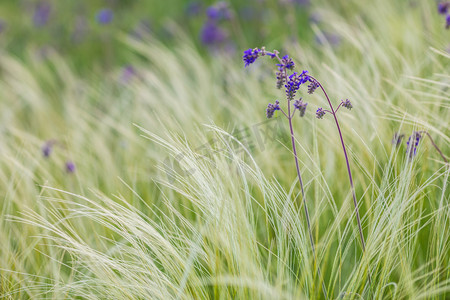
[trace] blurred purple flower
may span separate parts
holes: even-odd
[[[66,172],[69,173],[74,173],[76,169],[74,162],[70,161],[66,161],[65,165],[66,169]]]
[[[441,14],[445,14],[447,13],[450,6],[450,2],[440,2],[442,3],[438,3],[438,12]]]
[[[120,78],[120,82],[125,83],[127,83],[134,78],[137,74],[133,66],[132,65],[128,65],[123,68],[122,73]]]
[[[56,143],[56,141],[54,140],[49,140],[45,142],[41,149],[44,157],[47,158],[51,155],[53,148],[53,147]]]
[[[51,11],[51,5],[47,2],[40,2],[36,7],[34,12],[33,19],[34,25],[37,27],[41,27],[46,25],[49,19]]]
[[[449,13],[446,17],[446,29],[449,29],[450,27],[450,15]]]
[[[207,17],[211,20],[219,21],[222,20],[227,20],[231,19],[232,15],[231,11],[228,6],[229,5],[225,2],[221,1],[207,8],[206,13]]]
[[[111,23],[114,15],[112,10],[108,8],[103,8],[105,9],[101,9],[97,14],[96,17],[97,23],[105,25]]]
[[[203,8],[203,4],[201,2],[197,1],[190,1],[187,5],[185,9],[185,14],[188,16],[198,16],[201,12]]]
[[[398,133],[400,132],[395,132],[391,142],[394,146],[398,147],[401,143],[403,138],[404,138],[404,134]]]
[[[202,43],[209,46],[221,43],[226,39],[227,35],[225,31],[218,26],[215,22],[211,21],[207,21],[203,26],[201,30],[201,39]]]

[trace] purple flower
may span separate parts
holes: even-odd
[[[136,77],[136,72],[132,65],[128,65],[123,68],[122,73],[120,79],[121,82],[124,83],[128,83],[135,75]]]
[[[319,86],[318,82],[314,79],[311,79],[310,77],[310,84],[308,86],[308,92],[309,94],[313,94],[314,92]]]
[[[349,102],[351,101],[347,99],[344,101],[345,100],[341,100],[342,106],[350,110],[351,110],[352,106],[351,102]]]
[[[34,12],[33,19],[33,21],[36,27],[41,27],[47,24],[48,21],[50,16],[51,10],[51,5],[46,2],[42,2],[37,5],[37,6]]]
[[[438,3],[438,12],[441,14],[446,14],[448,11],[449,5],[450,7],[450,2],[440,2],[442,3]]]
[[[322,119],[325,114],[326,114],[324,110],[322,108],[318,108],[316,112],[316,118],[321,119]]]
[[[278,85],[276,85],[278,89],[281,89],[285,81],[284,71],[283,67],[278,66],[278,71],[276,72],[277,84]]]
[[[300,114],[300,117],[302,117],[306,114],[305,113],[308,103],[303,102],[302,99],[302,98],[299,99],[294,101],[293,105],[295,109],[298,109]]]
[[[277,101],[276,99],[275,104],[273,104],[269,103],[266,110],[266,114],[267,118],[272,118],[276,110],[280,110],[279,103],[278,99]]]
[[[207,8],[206,13],[207,17],[211,20],[218,21],[223,20],[227,20],[231,19],[231,11],[230,11],[226,2],[219,2],[214,5]]]
[[[55,140],[50,140],[45,142],[41,149],[44,157],[47,158],[50,156],[53,149],[53,147],[56,142]]]
[[[449,13],[446,17],[446,29],[449,29],[450,27],[450,15]]]
[[[219,27],[216,23],[211,21],[207,21],[203,26],[201,30],[201,40],[203,44],[208,45],[213,45],[221,43],[225,40],[227,35],[225,31]]]
[[[250,47],[249,49],[244,51],[243,60],[245,63],[245,67],[246,67],[251,64],[260,56],[261,52],[261,50],[257,48],[253,49],[253,51]]]
[[[69,173],[74,173],[76,168],[74,162],[70,161],[66,161],[65,165],[66,169],[66,172]]]
[[[286,55],[282,58],[282,62],[281,64],[277,64],[277,66],[292,70],[293,70],[295,65],[292,59],[287,55]]]
[[[404,138],[404,134],[401,134],[397,132],[395,133],[394,134],[393,138],[391,142],[394,146],[398,147],[401,143],[402,139]]]
[[[408,138],[406,152],[409,158],[412,159],[417,153],[417,147],[422,137],[423,136],[419,133],[421,132],[414,131],[412,135]]]
[[[108,8],[104,8],[99,11],[96,16],[96,19],[99,24],[101,24],[105,25],[111,23],[113,19],[113,12],[112,10]]]
[[[304,70],[303,72],[299,74],[296,72],[290,75],[288,80],[286,84],[285,85],[286,91],[286,95],[288,99],[288,100],[292,100],[295,96],[295,95],[301,84],[305,83],[305,82],[309,81],[309,77],[307,74],[308,72]]]

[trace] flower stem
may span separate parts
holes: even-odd
[[[292,118],[290,112],[290,101],[288,101],[288,115],[291,117],[288,117],[291,137],[292,145],[296,167],[298,177],[302,195],[305,214],[307,222],[308,232],[311,245],[312,251],[317,267],[317,271],[320,281],[322,278],[319,264],[316,258],[315,249],[311,228],[310,219],[306,201],[302,179],[299,166],[297,153],[296,149],[295,140],[292,122]],[[328,299],[326,290],[324,282],[322,280],[322,288],[325,298]]]
[[[309,76],[315,80],[323,92],[328,102],[338,130],[341,143],[345,158],[351,188],[355,210],[359,231],[360,238],[364,255],[365,252],[365,242],[361,224],[359,211],[353,180],[348,157],[345,145],[336,113],[328,96],[325,90],[319,81],[311,76]],[[368,278],[370,286],[372,286],[370,268],[368,268]]]
[[[430,134],[426,131],[419,131],[419,133],[425,133],[429,138],[431,142],[434,147],[439,153],[441,157],[442,157],[446,164],[447,163],[448,165],[448,161],[447,159],[439,148],[435,143]]]

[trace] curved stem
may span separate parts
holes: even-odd
[[[345,145],[340,127],[337,117],[336,112],[333,107],[331,102],[325,90],[321,84],[318,80],[311,76],[309,76],[315,80],[323,92],[328,102],[332,112],[338,131],[341,143],[345,158],[351,188],[355,210],[359,231],[360,238],[362,246],[363,252],[365,254],[365,242],[361,224],[359,211],[353,180],[348,157]],[[370,269],[368,269],[368,278],[371,287],[372,285],[371,280]]]
[[[430,134],[426,131],[418,131],[421,133],[425,133],[429,138],[431,142],[434,147],[439,153],[441,157],[442,157],[446,164],[447,163],[448,165],[448,161],[447,159],[443,154],[441,150],[439,148],[435,143]]]
[[[302,179],[299,167],[298,158],[296,149],[295,140],[292,122],[292,117],[288,118],[290,130],[292,146],[296,166],[297,174],[299,181],[302,196],[303,200],[303,204],[306,218],[309,237],[311,245],[312,251],[317,267],[317,271],[320,281],[322,277],[321,274],[320,267],[316,258],[314,242],[312,234],[310,221],[309,212],[307,206]],[[324,282],[322,280],[322,288],[325,298],[328,299],[326,290]],[[288,108],[288,113],[290,116],[290,102]]]

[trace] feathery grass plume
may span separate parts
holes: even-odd
[[[291,144],[294,156],[294,159],[302,197],[305,215],[307,223],[309,237],[314,260],[317,261],[317,271],[319,279],[322,283],[322,290],[325,298],[328,299],[326,287],[320,269],[320,265],[317,259],[311,227],[311,223],[306,201],[306,197],[298,160],[297,151],[295,141],[294,130],[292,122],[293,117],[296,110],[300,111],[300,117],[304,116],[307,104],[300,99],[293,101],[295,96],[301,85],[311,80],[306,69],[300,73],[294,72],[289,75],[288,70],[294,70],[295,64],[292,59],[287,55],[280,58],[278,51],[268,52],[264,47],[260,48],[250,49],[244,51],[243,60],[246,67],[256,61],[258,57],[267,55],[278,60],[276,76],[277,82],[277,87],[281,89],[282,83],[284,83],[287,106],[287,111],[285,112],[279,105],[278,99],[275,105],[269,103],[266,114],[269,119],[273,116],[275,110],[280,110],[288,120],[289,124],[291,140]]]

